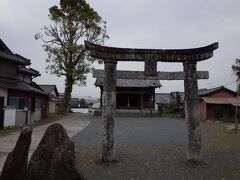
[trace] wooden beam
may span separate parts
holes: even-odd
[[[173,62],[197,61],[200,61],[208,59],[212,57],[213,55],[213,51],[217,49],[218,47],[218,43],[216,42],[204,47],[188,49],[144,49],[124,48],[110,47],[97,45],[89,42],[85,41],[85,47],[90,53],[92,57],[105,60],[106,59],[113,59],[117,61],[146,61],[144,60],[152,61]]]
[[[145,76],[144,72],[140,71],[117,71],[116,74],[116,78],[119,79],[134,79],[153,80],[184,80],[185,78],[185,73],[183,72],[157,72],[157,75],[155,76]],[[197,71],[196,76],[197,79],[208,79],[209,77],[209,75],[208,71]],[[93,70],[93,78],[104,78],[104,70],[94,69]]]

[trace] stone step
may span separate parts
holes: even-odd
[[[148,110],[142,110],[144,111],[137,109],[117,109],[116,112],[116,117],[141,117],[148,116],[146,117],[154,116],[158,116],[158,112],[154,110],[151,110],[153,111],[146,109]],[[99,109],[95,109],[94,111],[94,115],[99,116],[101,116],[101,110]]]

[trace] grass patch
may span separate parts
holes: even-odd
[[[240,129],[238,128],[239,129],[233,128],[229,129],[227,129],[227,132],[231,134],[239,134],[240,133]]]
[[[67,116],[68,114],[63,115],[59,114],[49,114],[48,118],[44,119],[43,119],[39,121],[34,122],[31,126],[34,127],[42,125],[53,122],[60,120]]]
[[[218,124],[211,124],[207,123],[203,126],[205,127],[208,135],[206,139],[203,143],[204,143],[204,146],[211,147],[217,147],[222,149],[239,148],[240,148],[239,137],[240,139],[240,131],[235,129],[227,129],[224,127]]]
[[[84,147],[80,147],[82,148],[75,149],[75,152],[77,156],[80,156],[81,154],[81,165],[80,163],[81,168],[87,168],[95,166],[97,163],[101,161],[100,152],[101,154],[100,149],[94,148]]]
[[[1,130],[0,131],[0,137],[7,135],[10,133],[12,133],[18,131],[22,129],[22,127],[18,127],[16,128],[9,128]]]
[[[178,114],[176,114],[168,112],[163,112],[161,115],[161,117],[172,118],[178,118],[181,116]]]

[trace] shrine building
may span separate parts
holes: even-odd
[[[150,110],[154,110],[155,108],[155,89],[161,87],[160,81],[158,80],[150,80],[130,79],[117,79],[116,86],[116,108],[119,109],[129,109]],[[102,107],[103,84],[103,78],[97,78],[95,82],[95,86],[100,87],[100,100],[101,104],[100,106]]]

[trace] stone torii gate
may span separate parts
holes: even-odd
[[[214,43],[204,47],[189,49],[178,49],[174,50],[160,49],[143,49],[121,48],[101,46],[85,41],[85,48],[90,52],[90,56],[104,60],[104,71],[96,70],[93,73],[93,77],[104,77],[103,92],[103,98],[102,115],[104,128],[102,146],[102,160],[109,163],[115,159],[115,134],[114,130],[115,122],[116,96],[116,79],[139,79],[162,80],[184,80],[185,104],[185,110],[187,129],[187,160],[197,162],[202,160],[201,151],[201,131],[199,119],[199,111],[198,88],[197,79],[208,79],[209,76],[207,71],[198,72],[196,69],[197,62],[211,58],[213,55],[213,51],[218,48],[218,43]],[[116,67],[117,61],[145,61],[145,68],[144,72],[140,71],[116,71]],[[157,61],[166,62],[170,62],[183,63],[184,71],[182,72],[157,72]]]

